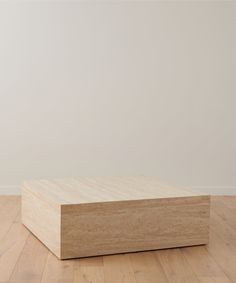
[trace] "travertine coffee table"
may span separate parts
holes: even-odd
[[[207,244],[208,239],[210,196],[197,193],[190,190],[170,186],[155,179],[143,177],[111,177],[109,178],[86,178],[55,180],[38,180],[25,182],[22,189],[22,222],[38,238],[60,259],[72,258],[157,249]]]

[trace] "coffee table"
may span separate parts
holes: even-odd
[[[92,178],[57,179],[53,180],[33,180],[24,182],[22,189],[22,223],[60,259],[83,257],[140,251],[207,244],[209,239],[209,224],[210,196],[184,188],[168,185],[155,178],[145,177],[98,177]]]

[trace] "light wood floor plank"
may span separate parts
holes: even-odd
[[[213,197],[213,206],[215,202],[219,202],[219,201],[223,203],[224,203],[224,205],[230,209],[236,209],[236,196],[217,196]]]
[[[235,218],[236,213],[236,209],[231,209],[226,206],[222,201],[216,201],[212,203],[212,208],[211,206],[212,211],[216,213],[221,219],[222,221],[227,222],[229,226],[230,226],[234,229],[236,229],[236,216]]]
[[[212,211],[211,215],[210,224],[211,229],[210,230],[210,235],[211,237],[212,233],[216,234],[222,238],[227,244],[228,246],[232,246],[236,247],[236,229],[232,228],[226,221],[222,220],[220,216],[216,213]]]
[[[223,196],[222,200],[227,207],[234,210],[235,212],[236,208],[236,195],[235,197],[231,197],[231,198],[228,196],[224,197]]]
[[[218,234],[213,232],[210,236],[210,240],[209,244],[206,248],[210,254],[214,257],[215,260],[229,278],[234,282],[236,282],[236,246],[229,243],[228,243],[227,239],[221,238]]]
[[[30,234],[27,240],[23,250],[20,257],[17,262],[12,275],[9,282],[13,283],[24,283],[28,282],[39,283],[41,280],[46,261],[49,252],[47,248],[36,238],[31,234]]]
[[[92,257],[94,258],[89,258],[79,259],[74,262],[74,283],[91,283],[89,282],[96,283],[104,283],[103,257]]]
[[[215,260],[207,250],[205,246],[195,246],[197,247],[192,247],[182,248],[181,251],[183,253],[195,274],[200,282],[205,282],[211,278],[212,280],[219,281],[223,283],[227,283],[231,282],[219,265],[217,264]]]
[[[9,230],[3,238],[2,238],[0,246],[0,275],[1,281],[5,281],[7,282],[9,280],[13,270],[20,255],[23,249],[27,239],[29,235],[29,231],[24,227],[22,225],[19,221],[19,218],[20,214],[18,214],[16,221],[13,222]]]
[[[13,196],[7,198],[6,202],[1,205],[0,210],[0,241],[8,231],[17,215],[20,211],[20,201],[19,197]]]
[[[0,210],[1,208],[1,207],[11,200],[12,199],[17,198],[15,196],[11,197],[13,196],[7,196],[3,195],[5,196],[0,196]],[[18,196],[17,199],[19,198]]]
[[[121,283],[119,282],[126,283],[136,283],[136,282],[133,269],[131,263],[129,254],[123,254],[119,255],[103,256],[104,267],[104,271],[105,283],[111,283],[109,282],[116,283]]]
[[[141,253],[136,253],[130,254],[131,261],[137,283],[156,283],[158,277],[158,283],[164,283],[168,282],[167,278],[161,265],[159,261],[155,256],[156,255],[152,252],[145,252]]]
[[[167,249],[165,250],[159,250],[155,252],[154,252],[156,256],[159,260],[164,270],[169,282],[172,283],[197,283],[201,282],[197,279],[197,277],[192,270],[186,259],[181,252],[180,249]]]
[[[42,278],[41,283],[71,283],[73,282],[74,274],[73,275],[74,269],[74,261],[72,260],[65,260],[61,261],[57,259],[57,257],[53,254],[49,252],[48,255],[45,266]]]

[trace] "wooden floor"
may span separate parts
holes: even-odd
[[[156,251],[98,257],[83,259],[60,261],[20,223],[20,197],[16,196],[0,196],[0,282],[14,282],[18,283],[25,282],[33,283],[42,282],[47,282],[51,283],[55,282],[66,283],[74,282],[89,283],[99,282],[114,283],[151,283],[172,282],[176,283],[195,282],[213,283],[236,282],[236,197],[212,197],[210,236],[210,244],[206,246],[190,247]]]

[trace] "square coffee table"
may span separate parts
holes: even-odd
[[[96,178],[86,178],[25,181],[22,190],[22,223],[60,259],[83,257],[130,252],[187,246],[207,244],[209,237],[209,224],[210,196],[186,189],[168,185],[154,178],[144,177],[98,177]]]

